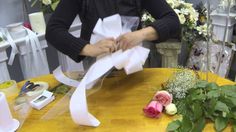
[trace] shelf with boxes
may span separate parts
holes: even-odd
[[[24,77],[24,79],[26,79],[50,73],[48,64],[47,59],[46,49],[48,45],[45,39],[45,33],[40,33],[36,34],[36,36],[39,42],[39,45],[34,45],[34,46],[27,44],[28,35],[23,33],[23,29],[20,34],[20,35],[15,34],[9,31],[13,30],[9,30],[9,26],[8,25],[8,30],[15,44],[17,49],[16,53],[19,58],[20,62],[20,66]],[[0,70],[2,74],[0,77],[0,82],[3,82],[11,79],[10,78],[9,72],[7,66],[7,62],[9,58],[10,61],[10,57],[7,56],[6,51],[7,48],[12,48],[11,43],[9,40],[7,41],[2,41],[0,44]],[[69,32],[75,36],[79,37],[80,33],[81,26],[81,22],[77,20],[77,21],[74,22],[69,30]],[[61,53],[58,56],[61,63],[62,67],[67,67],[67,69],[69,69],[71,61],[67,56]],[[45,65],[40,64],[40,56],[44,58],[45,64]],[[18,29],[14,31],[18,31],[21,30],[18,26]],[[23,25],[18,23],[19,24],[12,24],[15,25]],[[14,52],[14,49],[12,49],[12,52]],[[38,67],[34,65],[36,65],[37,63]],[[36,57],[34,56],[38,56],[38,58]],[[11,23],[10,28],[12,25]],[[26,32],[25,29],[24,32]]]

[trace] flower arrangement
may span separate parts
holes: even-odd
[[[211,83],[199,79],[193,80],[193,85],[189,85],[187,90],[185,87],[185,96],[180,99],[176,96],[175,91],[179,91],[181,87],[173,87],[172,90],[168,90],[167,86],[171,84],[168,83],[173,83],[170,85],[178,86],[179,82],[183,82],[188,78],[192,76],[195,71],[189,72],[190,70],[185,69],[181,69],[176,73],[178,74],[174,73],[170,80],[179,80],[175,82],[173,81],[167,81],[163,88],[165,91],[162,90],[157,92],[153,98],[150,104],[144,108],[144,112],[147,117],[156,118],[160,118],[161,112],[165,109],[166,114],[171,115],[178,114],[179,119],[175,120],[168,124],[167,129],[168,132],[173,132],[171,131],[180,132],[187,131],[185,132],[193,131],[202,132],[206,124],[206,122],[210,121],[214,123],[214,127],[217,132],[223,131],[227,126],[227,125],[231,123],[233,131],[236,131],[236,85],[219,86],[215,83]]]
[[[182,0],[166,0],[169,5],[171,6],[178,16],[179,19],[182,27],[181,39],[183,39],[181,41],[186,43],[190,45],[188,46],[191,47],[195,40],[206,40],[207,36],[207,25],[205,24],[206,22],[207,17],[206,16],[206,9],[201,2],[196,9],[193,6],[193,4],[185,2]],[[148,25],[149,24],[155,20],[147,11],[144,11],[143,15],[141,20],[144,25]]]
[[[35,4],[39,2],[41,11],[43,11],[45,13],[49,13],[53,12],[56,8],[60,1],[61,0],[34,0],[31,5],[31,7],[35,6]],[[32,0],[28,0],[30,1]]]

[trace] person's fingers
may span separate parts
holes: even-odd
[[[127,42],[123,42],[121,46],[121,48],[124,52],[127,48],[128,46],[128,43]]]
[[[106,47],[104,47],[103,52],[103,53],[108,54],[106,53],[110,53],[110,48]]]
[[[111,37],[105,39],[107,40],[114,41],[115,43],[115,39]]]

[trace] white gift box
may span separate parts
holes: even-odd
[[[227,15],[226,13],[220,13],[216,11],[213,11],[211,14],[212,23],[213,29],[213,39],[223,41],[225,29],[226,25]],[[226,37],[226,42],[230,42],[232,41],[233,33],[233,27],[236,22],[236,18],[235,20],[236,14],[234,13],[230,13],[229,17],[227,30]]]

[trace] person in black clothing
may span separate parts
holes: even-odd
[[[165,0],[61,0],[58,6],[48,22],[46,30],[46,40],[51,44],[57,49],[63,53],[67,55],[75,61],[78,62],[84,59],[85,56],[95,57],[108,52],[113,52],[116,50],[121,49],[125,50],[133,47],[143,41],[154,41],[159,42],[164,41],[174,35],[178,34],[180,30],[180,25],[178,17],[171,7],[168,4]],[[98,42],[93,45],[89,44],[90,37],[98,19],[107,17],[115,14],[119,14],[123,16],[136,16],[140,17],[143,10],[147,10],[157,21],[154,22],[145,28],[139,29],[139,30],[124,34],[117,38],[107,38]],[[77,38],[71,35],[68,31],[73,21],[78,13],[82,23],[81,36]]]

